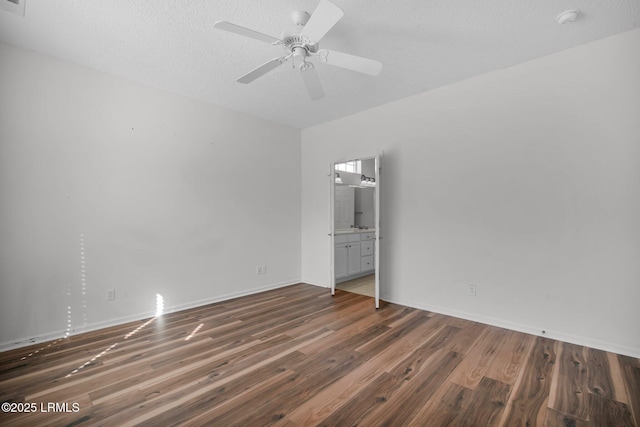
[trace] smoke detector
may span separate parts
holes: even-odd
[[[576,10],[567,10],[558,15],[556,18],[559,24],[564,24],[573,23],[578,15],[578,11]]]

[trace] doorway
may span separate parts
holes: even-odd
[[[336,289],[362,294],[373,298],[375,307],[379,309],[380,277],[380,249],[379,245],[380,237],[380,161],[379,156],[332,163],[330,167],[330,219],[330,224],[331,250],[330,261],[331,291],[334,295]]]
[[[375,273],[372,273],[365,276],[360,277],[337,283],[336,284],[336,289],[358,294],[363,295],[374,298],[375,296]]]

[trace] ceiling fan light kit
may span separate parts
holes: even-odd
[[[333,26],[341,19],[344,14],[342,10],[328,0],[321,0],[312,16],[304,11],[294,11],[291,16],[295,26],[285,29],[279,38],[274,37],[234,24],[224,21],[219,21],[214,24],[216,28],[275,45],[283,46],[286,55],[272,59],[239,78],[238,82],[248,84],[290,60],[292,68],[298,68],[311,99],[316,100],[324,97],[324,92],[313,63],[307,60],[311,58],[317,58],[320,62],[373,76],[377,76],[381,72],[382,64],[377,61],[345,53],[318,48],[318,43]]]

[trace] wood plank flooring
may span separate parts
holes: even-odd
[[[376,311],[371,298],[338,290],[333,298],[327,289],[301,284],[271,291],[37,345],[0,353],[0,400],[21,413],[0,411],[0,426],[130,426],[201,425],[224,426],[560,426],[640,426],[640,360],[384,302]]]

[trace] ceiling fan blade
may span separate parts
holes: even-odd
[[[282,41],[275,37],[270,36],[253,30],[224,21],[219,21],[214,23],[214,27],[223,30],[258,40],[269,43],[277,43]]]
[[[329,30],[343,17],[344,13],[342,10],[328,0],[322,0],[320,2],[300,34],[300,35],[305,37],[314,42],[320,41]]]
[[[253,70],[239,78],[237,81],[244,84],[250,83],[272,70],[283,64],[287,60],[286,56],[278,58],[275,58],[265,63]]]
[[[318,52],[320,60],[328,64],[348,69],[373,76],[376,76],[380,74],[383,65],[378,61],[336,51],[322,50]]]
[[[323,98],[325,94],[316,71],[314,67],[311,66],[301,69],[301,74],[305,85],[312,100],[317,100]]]

